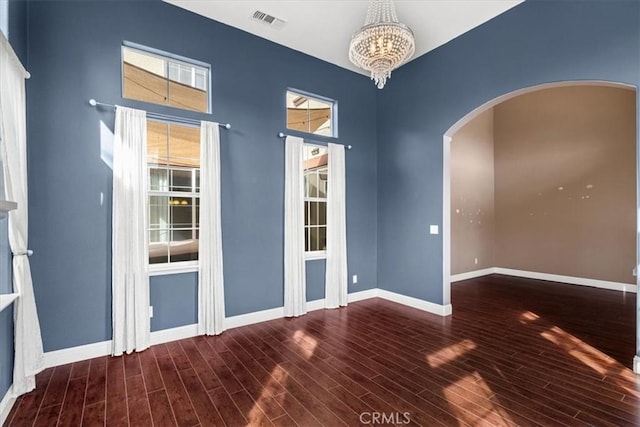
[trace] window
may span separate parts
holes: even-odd
[[[337,127],[335,123],[335,118],[336,102],[332,100],[309,96],[302,93],[291,91],[287,91],[286,99],[287,115],[287,128],[290,129],[313,134],[333,137],[337,137]]]
[[[209,112],[209,80],[210,66],[182,58],[178,59],[175,55],[157,53],[126,45],[122,49],[123,97],[126,98],[184,109],[202,112]]]
[[[149,264],[168,264],[198,260],[199,214],[200,128],[148,120],[147,125],[148,204],[149,214]]]
[[[328,152],[327,148],[315,145],[305,144],[303,148],[305,192],[304,199],[305,221],[305,252],[312,254],[326,251],[327,229],[327,180]]]

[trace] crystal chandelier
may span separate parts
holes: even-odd
[[[379,89],[383,88],[392,71],[408,60],[413,54],[415,50],[415,42],[412,30],[398,21],[393,0],[372,0],[369,5],[364,26],[352,37],[349,50],[349,57],[352,63],[359,67],[371,72],[371,77]]]

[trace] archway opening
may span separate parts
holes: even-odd
[[[443,304],[451,304],[451,282],[494,273],[635,292],[638,287],[631,271],[638,263],[635,247],[638,234],[636,196],[637,157],[636,114],[636,87],[628,85],[601,81],[575,81],[540,85],[512,92],[485,103],[460,119],[444,134],[443,249]],[[609,164],[609,170],[585,173],[591,160],[601,168],[602,156],[617,152],[611,149],[600,150],[589,134],[582,133],[581,148],[584,155],[572,158],[566,169],[555,173],[531,171],[530,166],[542,162],[551,166],[562,163],[562,143],[569,154],[566,141],[547,141],[518,134],[517,123],[528,125],[541,117],[521,117],[527,114],[520,99],[546,99],[542,94],[564,91],[565,96],[582,87],[591,92],[615,89],[626,94],[627,104],[632,106],[633,133],[627,132],[627,140],[631,148],[625,161],[627,165],[626,180],[626,218],[618,218],[612,214],[610,224],[626,230],[624,245],[612,238],[598,241],[599,229],[607,225],[606,202],[614,203],[611,193],[620,190],[611,175],[621,174]],[[500,129],[496,128],[495,163],[484,171],[495,175],[495,187],[482,189],[477,175],[473,185],[491,196],[491,208],[484,209],[455,193],[452,200],[452,140],[474,123],[493,123],[493,111],[500,111]],[[452,247],[460,246],[459,234],[452,237],[452,231],[466,222],[466,231],[472,234],[481,230],[495,241],[495,247],[477,245],[461,255],[459,250],[452,254]],[[514,158],[522,149],[506,149],[504,144],[518,138],[518,145],[535,144],[526,158]],[[559,119],[543,133],[545,138],[552,140],[557,127],[571,121],[564,117]],[[547,104],[543,117],[563,102]],[[507,105],[520,110],[510,115],[505,111]],[[552,145],[553,156],[543,150],[545,144]],[[617,263],[616,250],[625,262]],[[610,139],[617,141],[618,133],[611,133]],[[604,210],[592,206],[603,202]],[[573,103],[573,108],[581,109],[583,105]],[[585,176],[592,176],[587,182],[581,182]],[[473,236],[476,240],[484,238],[478,234]],[[494,150],[493,141],[487,149]],[[593,213],[605,215],[599,219]],[[608,262],[608,255],[615,256]],[[611,249],[606,245],[613,242]]]

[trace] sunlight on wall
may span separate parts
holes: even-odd
[[[476,345],[472,340],[466,339],[458,343],[453,344],[432,354],[426,356],[427,361],[432,368],[437,368],[451,362],[462,355],[476,348]]]
[[[9,24],[8,20],[9,6],[9,0],[0,0],[0,31],[4,34],[7,39],[9,38]]]
[[[299,348],[303,351],[304,355],[307,360],[311,358],[314,353],[318,343],[316,339],[301,330],[297,330],[294,334],[292,338],[293,342],[297,344]]]
[[[106,165],[111,169],[113,169],[113,144],[114,134],[103,121],[100,121],[100,152],[101,158]]]
[[[464,377],[443,389],[443,393],[445,397],[450,404],[450,408],[458,420],[464,425],[478,426],[482,425],[505,426],[517,425],[505,409],[500,405],[497,397],[477,371]],[[468,390],[473,390],[475,393],[469,393]]]

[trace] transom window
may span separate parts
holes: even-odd
[[[124,45],[122,49],[123,97],[151,103],[202,112],[209,112],[209,82],[210,66],[173,55],[149,51],[140,48]]]
[[[326,250],[327,232],[327,185],[328,163],[328,151],[326,147],[319,146],[308,144],[304,144],[303,149],[305,190],[304,201],[305,223],[305,252],[310,253],[319,253]]]
[[[315,97],[305,94],[293,91],[287,91],[286,99],[287,115],[287,128],[303,132],[331,137],[337,137],[337,127],[335,122],[336,102],[332,100]]]
[[[148,120],[147,125],[148,204],[149,212],[149,264],[167,264],[198,260],[199,217],[200,203],[200,128]]]

